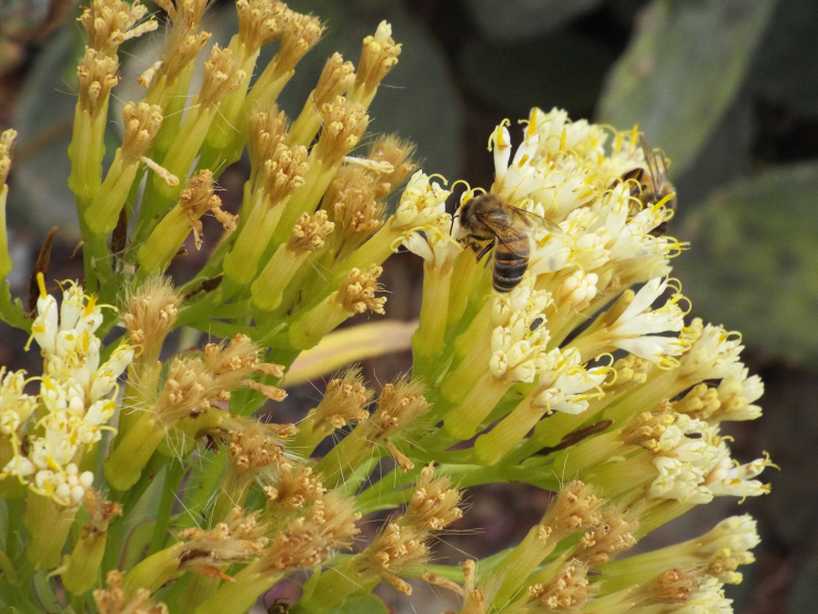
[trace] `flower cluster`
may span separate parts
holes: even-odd
[[[46,290],[44,277],[38,274],[40,294],[37,303],[37,315],[31,326],[32,339],[40,348],[43,359],[43,370],[36,396],[25,393],[27,381],[24,371],[5,373],[2,380],[2,432],[13,452],[0,475],[17,477],[33,491],[66,507],[77,506],[93,483],[94,477],[91,471],[80,471],[84,456],[98,443],[117,409],[118,378],[127,368],[133,357],[133,350],[126,342],[117,346],[106,361],[100,362],[101,339],[95,334],[103,321],[102,308],[76,284],[67,284],[61,305]]]
[[[202,29],[207,0],[156,0],[163,14],[149,15],[141,1],[90,0],[79,19],[88,41],[77,70],[78,94],[69,158],[83,242],[83,282],[63,281],[61,301],[47,291],[45,265],[38,263],[36,309],[30,315],[9,295],[5,207],[13,130],[0,136],[0,319],[27,332],[42,354],[42,373],[0,370],[0,492],[8,497],[9,551],[0,562],[0,604],[19,611],[91,606],[102,612],[242,613],[279,582],[299,583],[298,612],[348,611],[384,583],[406,599],[422,581],[458,594],[463,614],[558,612],[729,612],[722,585],[737,583],[759,540],[751,517],[731,517],[694,540],[630,556],[626,552],[656,528],[717,497],[750,498],[770,491],[759,475],[773,463],[767,455],[744,464],[734,459],[721,423],[759,418],[763,383],[742,364],[740,335],[686,316],[692,310],[669,264],[687,245],[663,233],[676,197],[664,189],[639,134],[569,119],[565,111],[531,109],[515,148],[507,120],[488,137],[496,177],[485,189],[418,170],[412,144],[394,135],[368,135],[369,107],[403,50],[385,21],[363,40],[357,63],[332,53],[298,115],[291,121],[275,101],[326,29],[317,17],[296,12],[279,0],[236,0],[238,31],[223,48]],[[455,565],[433,564],[436,537],[467,515],[467,489],[487,483],[524,483],[553,493],[550,504],[522,540],[488,558]],[[123,104],[123,141],[105,168],[105,129],[112,90],[119,84],[119,46],[156,28],[166,22],[163,56],[139,77],[145,96]],[[422,302],[417,324],[357,321],[388,312],[381,277],[386,259],[404,249],[423,260]],[[411,372],[376,387],[356,361],[412,346]],[[293,424],[278,407],[292,385],[339,369]],[[227,211],[219,196],[219,176],[246,151],[250,166],[237,211]],[[205,263],[181,284],[176,266],[186,245],[203,252]],[[466,185],[454,210],[446,209],[460,183]],[[198,56],[205,56],[201,81],[192,79]],[[263,67],[261,50],[272,43],[277,50]],[[218,222],[218,239],[209,244],[211,217]]]

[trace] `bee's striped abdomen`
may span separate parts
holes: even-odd
[[[493,288],[500,293],[507,293],[519,284],[528,266],[529,252],[529,244],[527,235],[523,235],[505,243],[498,241],[495,251],[495,258],[493,274]]]

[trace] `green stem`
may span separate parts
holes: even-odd
[[[173,460],[166,468],[162,494],[159,505],[158,512],[151,542],[149,552],[155,552],[164,547],[168,537],[168,529],[171,516],[171,512],[176,499],[178,489],[185,472],[185,466],[181,463]]]
[[[213,499],[214,493],[218,492],[221,480],[227,465],[227,452],[222,449],[213,454],[209,460],[202,463],[201,468],[195,468],[192,472],[190,479],[191,487],[186,489],[183,509],[185,513],[181,516],[179,524],[183,527],[203,526],[204,516],[205,511]]]

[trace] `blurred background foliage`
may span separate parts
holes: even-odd
[[[679,195],[679,211],[668,231],[693,245],[677,262],[677,272],[700,315],[743,331],[753,370],[761,373],[767,383],[766,418],[739,435],[747,454],[768,448],[785,470],[773,479],[774,494],[747,507],[760,518],[765,538],[758,562],[737,598],[737,611],[750,613],[813,612],[818,601],[818,481],[812,468],[818,459],[818,4],[811,0],[339,0],[291,0],[293,7],[315,13],[328,21],[327,37],[305,60],[281,101],[290,114],[301,105],[328,52],[335,49],[355,59],[361,37],[385,17],[393,23],[396,38],[404,43],[404,55],[371,109],[374,129],[396,131],[415,140],[426,169],[486,186],[492,178],[485,138],[501,117],[524,117],[531,105],[565,107],[573,117],[586,116],[624,129],[638,123],[650,143],[665,150],[672,160],[671,174]],[[74,62],[81,47],[74,0],[0,0],[0,124],[20,130],[9,203],[18,288],[28,284],[26,272],[49,226],[61,227],[54,265],[71,274],[70,256],[77,237],[73,206],[65,182],[69,168],[65,153],[73,108]],[[544,501],[502,488],[474,496],[475,526],[482,529],[482,538],[466,535],[453,538],[453,546],[482,555],[524,531]],[[136,96],[135,76],[150,64],[156,38],[129,46],[118,100]],[[235,28],[231,2],[216,0],[209,16],[209,27],[221,41]],[[390,277],[403,291],[417,286],[417,263],[402,257]],[[391,317],[412,318],[414,305],[392,306]],[[231,184],[240,185],[242,170],[223,176],[228,200]],[[0,358],[13,359],[14,343],[4,340]]]

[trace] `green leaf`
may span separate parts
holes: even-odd
[[[529,38],[556,28],[599,4],[601,0],[573,0],[569,2],[562,0],[506,0],[502,2],[495,0],[468,0],[466,5],[479,28],[494,42],[506,42]]]
[[[388,614],[389,610],[380,598],[371,594],[357,594],[349,597],[340,608],[335,610],[336,614]]]
[[[638,123],[652,144],[663,148],[674,162],[671,171],[677,177],[688,167],[705,144],[743,82],[748,66],[775,5],[775,0],[752,2],[737,0],[671,2],[666,0],[654,0],[640,15],[637,33],[625,53],[617,62],[608,77],[599,108],[599,119],[624,129]]]
[[[815,195],[818,191],[818,160],[809,163],[772,169],[754,177],[731,184],[713,195],[686,218],[680,235],[693,243],[692,249],[679,259],[676,270],[694,304],[695,312],[711,320],[742,331],[746,342],[767,354],[807,363],[818,360],[818,337],[810,332],[814,328],[818,296],[818,245],[814,239],[818,234],[818,217],[815,210]]]

